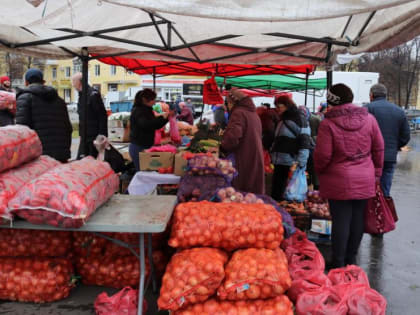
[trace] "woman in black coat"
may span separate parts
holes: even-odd
[[[167,124],[170,113],[163,113],[156,116],[152,108],[155,103],[156,97],[156,93],[150,89],[145,89],[136,93],[134,104],[131,112],[130,123],[130,140],[129,153],[137,171],[140,171],[139,154],[140,152],[153,146],[154,143],[155,131],[162,128]]]

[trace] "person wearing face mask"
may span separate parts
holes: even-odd
[[[232,184],[235,189],[241,191],[259,194],[263,194],[265,190],[264,165],[261,122],[256,112],[255,106],[251,98],[247,96],[238,90],[232,90],[228,97],[228,107],[230,114],[230,118],[224,133],[221,145],[221,150],[228,154],[233,154],[235,161],[235,166],[238,172],[238,176],[234,178]]]
[[[129,153],[137,171],[140,171],[139,154],[140,152],[153,146],[155,135],[155,131],[165,126],[168,122],[169,117],[175,114],[172,112],[164,112],[160,114],[155,114],[152,108],[156,100],[156,93],[150,89],[144,89],[144,90],[137,92],[131,113],[130,122],[130,138]]]
[[[1,109],[0,112],[0,127],[14,124],[14,114],[8,109]],[[11,88],[10,80],[8,76],[4,76],[0,78],[0,91],[4,91],[6,92],[13,93],[13,91]]]
[[[280,95],[275,100],[275,105],[278,112],[281,116],[280,122],[277,124],[274,137],[274,141],[271,150],[272,162],[275,167],[273,176],[272,191],[272,198],[278,201],[283,201],[283,196],[287,186],[288,176],[291,166],[296,165],[301,168],[306,168],[307,163],[311,146],[311,134],[307,119],[303,115],[291,98],[286,95]]]

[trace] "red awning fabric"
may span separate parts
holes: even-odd
[[[202,63],[188,62],[144,60],[121,57],[106,57],[97,59],[106,64],[125,67],[124,68],[137,74],[143,75],[147,74],[168,75],[199,76],[208,76],[215,75],[223,77],[232,76],[258,75],[269,74],[278,74],[283,75],[287,74],[308,73],[314,72],[316,67],[313,65],[252,65]]]
[[[278,90],[275,90],[253,89],[238,89],[241,91],[245,94],[250,97],[273,97],[278,95],[287,94],[287,95],[292,93],[289,93]],[[223,96],[227,96],[229,93],[229,91],[225,90],[222,92]]]

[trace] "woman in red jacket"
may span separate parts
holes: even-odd
[[[327,99],[331,109],[320,124],[314,156],[315,168],[320,180],[320,190],[321,196],[328,199],[332,217],[332,237],[333,267],[340,267],[354,263],[364,231],[364,210],[368,199],[375,196],[375,180],[381,177],[384,152],[384,142],[379,128],[375,118],[368,113],[367,109],[351,104],[353,100],[353,94],[350,88],[343,84],[336,84],[329,89]]]

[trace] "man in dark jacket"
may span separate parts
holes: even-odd
[[[10,110],[6,109],[2,109],[1,111],[0,109],[0,127],[14,124],[14,116],[12,112]],[[11,88],[10,79],[8,76],[4,76],[0,78],[0,89],[1,91],[12,92],[13,94],[13,90]]]
[[[386,197],[389,197],[394,173],[397,155],[398,151],[404,146],[407,145],[410,139],[410,128],[404,111],[398,106],[387,101],[387,90],[385,86],[381,84],[374,84],[370,90],[370,97],[371,103],[365,106],[369,109],[368,110],[376,119],[380,128],[385,144],[384,164],[382,176],[380,180],[382,189]]]
[[[73,76],[72,81],[73,86],[79,93],[78,107],[79,123],[79,131],[81,136],[79,149],[78,152],[78,159],[89,155],[96,158],[98,154],[93,142],[99,134],[100,135],[108,136],[107,121],[107,114],[100,92],[88,85],[87,121],[85,117],[85,110],[82,104],[81,91],[82,93],[82,73],[77,73]],[[86,150],[84,146],[85,141],[83,133],[85,122],[87,125]]]
[[[25,85],[28,87],[19,91],[17,95],[17,104],[16,123],[27,126],[36,131],[41,141],[44,155],[48,155],[62,162],[66,162],[71,156],[70,150],[72,129],[66,105],[63,99],[58,96],[57,92],[54,88],[44,85],[43,75],[41,71],[33,68],[28,70],[25,75]]]

